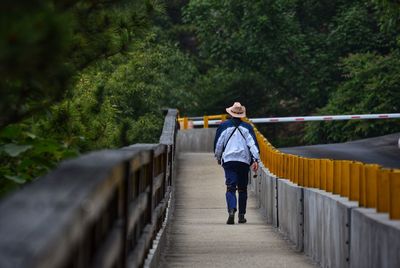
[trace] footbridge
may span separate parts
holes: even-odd
[[[0,267],[111,267],[352,267],[400,267],[400,170],[354,161],[304,157],[283,152],[274,147],[260,132],[256,131],[261,153],[262,163],[257,174],[250,174],[250,196],[246,224],[226,225],[225,187],[222,169],[217,165],[212,153],[212,144],[215,133],[215,128],[183,129],[187,122],[180,128],[176,110],[170,109],[166,115],[159,144],[137,144],[117,150],[106,150],[94,152],[61,163],[57,169],[4,199],[0,203]],[[222,115],[211,119],[224,120]]]

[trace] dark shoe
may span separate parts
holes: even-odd
[[[235,212],[235,210],[231,209],[233,210],[229,210],[229,216],[227,221],[226,224],[234,224]]]
[[[247,221],[245,217],[244,218],[244,214],[239,214],[238,224],[239,223],[246,223]]]

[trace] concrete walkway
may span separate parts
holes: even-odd
[[[290,245],[272,226],[266,225],[265,221],[257,209],[254,199],[250,197],[248,201],[248,209],[246,217],[249,223],[244,224],[226,225],[227,214],[226,210],[224,176],[222,168],[216,164],[212,154],[208,153],[183,153],[179,155],[178,174],[175,184],[175,206],[169,228],[167,246],[164,250],[162,258],[162,267],[283,267],[315,267],[306,256],[293,250]]]

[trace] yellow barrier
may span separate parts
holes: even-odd
[[[305,158],[283,153],[273,147],[260,132],[256,130],[256,135],[260,146],[261,160],[266,167],[274,174],[281,178],[285,178],[301,186],[319,189],[346,197],[353,201],[358,201],[360,207],[376,208],[378,212],[388,212],[390,219],[400,219],[400,169],[393,170],[385,169],[378,165],[374,164],[365,164],[360,162],[344,160],[319,159]]]
[[[355,161],[323,159],[306,158],[280,152],[273,146],[269,142],[257,129],[250,121],[244,120],[253,125],[258,143],[260,148],[260,158],[264,166],[268,168],[270,172],[281,178],[288,179],[299,186],[316,188],[346,197],[350,200],[354,201],[358,201],[360,207],[376,208],[377,212],[389,213],[390,219],[400,219],[400,169],[393,170],[384,168],[375,164],[366,164]],[[221,115],[203,116],[204,128],[209,128],[209,120],[220,120],[225,121],[227,115]],[[178,119],[181,124],[181,128],[187,129],[190,121],[186,116]]]
[[[207,116],[203,116],[203,126],[204,128],[208,128],[209,126],[209,121],[212,120],[218,120],[225,121],[227,117],[227,115],[226,114],[222,114],[220,115],[215,115]],[[180,117],[179,116],[178,121],[180,124],[180,128],[183,129],[188,129],[193,127],[193,120],[192,120],[187,117]]]

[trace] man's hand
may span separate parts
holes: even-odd
[[[258,162],[254,161],[256,162],[253,162],[253,164],[251,166],[252,169],[255,173],[258,169]]]

